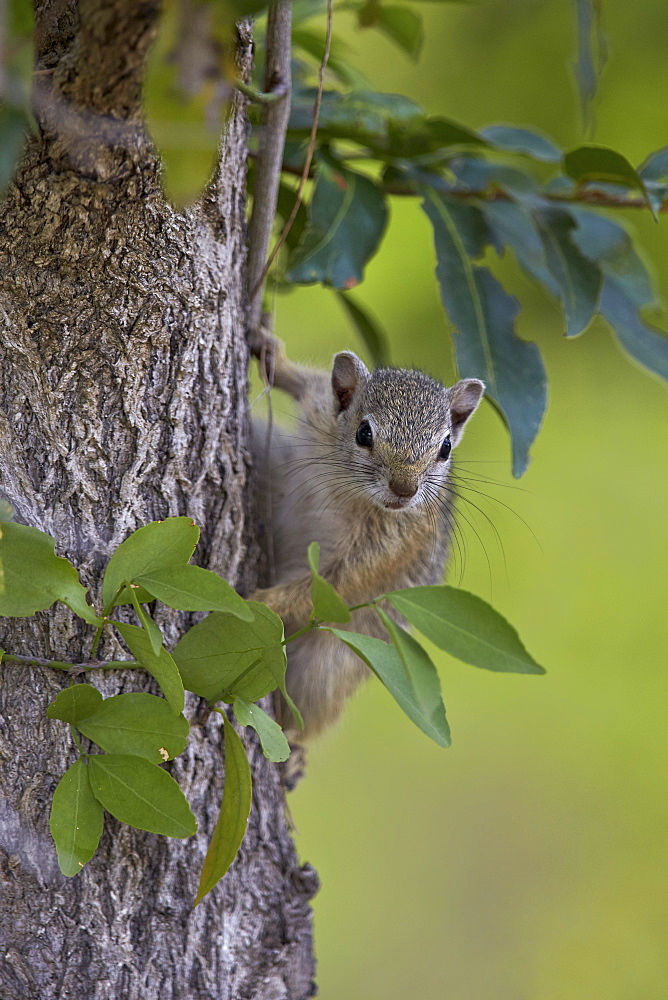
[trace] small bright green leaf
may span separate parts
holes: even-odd
[[[109,605],[124,580],[134,581],[137,577],[156,571],[187,564],[199,539],[199,528],[187,517],[173,517],[160,521],[156,521],[136,530],[117,548],[110,559],[105,572],[103,587],[103,601],[105,608]]]
[[[579,183],[593,182],[598,181],[617,184],[640,190],[647,200],[647,192],[642,178],[638,172],[622,154],[607,147],[596,145],[582,145],[566,153],[563,158],[563,167],[565,174]]]
[[[227,581],[213,572],[199,567],[188,564],[184,565],[157,569],[134,579],[156,598],[174,609],[188,611],[224,611],[250,622],[253,617],[244,599],[240,597]]]
[[[376,251],[387,222],[387,207],[385,197],[380,188],[369,179],[321,158],[317,170],[317,177],[309,212],[309,222],[300,244],[291,256],[287,276],[289,281],[296,284],[309,284],[318,282],[338,288],[352,288],[361,282],[365,265]]]
[[[290,755],[290,746],[281,727],[259,706],[239,697],[235,697],[233,704],[235,716],[240,725],[254,728],[259,737],[263,753],[271,762],[281,762],[287,760]]]
[[[328,622],[345,623],[351,621],[351,614],[346,604],[331,584],[320,575],[318,571],[320,552],[320,545],[316,542],[312,542],[308,548],[308,560],[312,577],[311,590],[314,612],[317,617]]]
[[[566,336],[574,337],[585,331],[598,311],[602,277],[599,267],[582,253],[574,241],[573,234],[576,224],[574,217],[565,209],[545,207],[534,211],[533,216],[544,247],[546,263],[558,288],[564,311]]]
[[[388,632],[390,639],[399,655],[418,703],[424,716],[443,737],[444,745],[449,745],[451,740],[449,727],[442,698],[440,681],[437,670],[428,654],[412,635],[396,623],[383,609],[377,608],[378,612]]]
[[[86,601],[87,590],[81,585],[77,571],[68,560],[55,555],[55,540],[49,535],[34,528],[8,521],[0,522],[0,559],[3,565],[5,590],[0,596],[0,616],[15,617],[29,617],[37,611],[45,610],[56,600],[63,602],[88,623],[99,626],[103,624],[103,619],[97,617],[93,609]]]
[[[352,324],[355,328],[371,358],[375,367],[387,366],[388,358],[387,336],[376,320],[346,293],[341,291],[336,291],[337,297]]]
[[[24,138],[29,123],[26,113],[18,108],[7,106],[0,110],[0,196],[13,176],[15,167],[23,146]]]
[[[72,686],[61,691],[53,702],[48,706],[47,715],[48,719],[61,720],[75,725],[80,721],[95,713],[103,703],[103,697],[98,689],[87,683],[81,683]]]
[[[394,646],[377,638],[344,630],[330,628],[328,629],[357,654],[373,671],[411,720],[428,736],[441,746],[449,746],[449,737],[435,725],[432,719],[426,716],[420,704],[400,656]]]
[[[175,780],[162,768],[140,756],[106,754],[89,757],[91,787],[96,798],[109,813],[119,820],[141,830],[172,837],[186,838],[197,832],[197,823],[183,794]]]
[[[124,589],[128,591],[130,595],[132,604],[144,630],[148,636],[153,654],[158,657],[163,644],[163,638],[162,633],[156,622],[152,618],[142,607],[139,602],[135,592],[135,588],[130,582],[126,581]]]
[[[519,309],[517,300],[506,293],[488,270],[473,263],[470,255],[480,253],[488,235],[484,218],[478,209],[453,204],[453,200],[428,188],[424,188],[424,208],[433,226],[437,259],[437,272],[443,305],[456,329],[455,342],[458,370],[462,378],[480,378],[486,383],[486,393],[501,414],[511,433],[513,453],[513,474],[520,477],[529,462],[529,448],[539,429],[546,406],[546,376],[537,345],[520,340],[514,333],[514,322]]]
[[[158,683],[172,711],[178,714],[183,711],[185,702],[184,690],[179,671],[173,657],[163,646],[158,655],[154,653],[149,636],[145,630],[139,627],[119,622],[112,622],[123,638],[131,653],[144,669],[152,675]]]
[[[252,782],[249,762],[243,743],[224,713],[225,766],[225,784],[221,809],[203,865],[200,881],[194,905],[198,904],[226,873],[236,856],[245,834],[252,803]]]
[[[259,602],[246,602],[253,613],[253,621],[249,623],[227,614],[215,612],[184,634],[173,651],[173,655],[187,689],[211,701],[217,701],[226,693],[243,697],[250,701],[256,701],[277,687],[283,689],[286,664],[285,648],[281,645],[284,636],[282,620],[268,608]]]
[[[465,591],[448,586],[421,586],[390,592],[384,596],[404,617],[438,647],[469,664],[495,671],[540,674],[545,672],[526,651],[513,627],[496,611],[482,599]]]
[[[173,758],[185,750],[189,727],[188,722],[182,714],[176,715],[164,699],[143,692],[134,692],[108,697],[99,706],[97,711],[77,721],[77,728],[87,737],[92,740],[109,754],[130,754],[143,757],[157,764]]]
[[[420,14],[407,7],[372,3],[367,6],[373,10],[373,25],[378,27],[405,52],[415,61],[418,57],[422,48],[423,40],[423,20]],[[364,13],[364,7],[359,14],[361,26],[365,26],[362,20]]]
[[[513,152],[524,153],[538,160],[546,162],[560,162],[562,153],[550,138],[542,133],[524,128],[499,124],[487,126],[479,131],[481,135],[497,148]]]
[[[78,759],[63,775],[54,792],[50,815],[50,831],[56,846],[60,871],[67,876],[77,875],[95,853],[102,833],[104,820],[102,807],[93,794],[89,781],[88,769],[83,759]]]

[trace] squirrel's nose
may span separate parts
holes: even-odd
[[[402,481],[392,479],[388,482],[389,487],[396,496],[402,498],[410,498],[416,495],[417,489],[417,484],[412,482]]]

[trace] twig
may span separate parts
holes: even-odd
[[[247,281],[249,292],[249,332],[251,336],[259,329],[262,312],[262,295],[264,264],[274,222],[285,140],[290,112],[291,77],[291,6],[289,0],[273,0],[268,13],[264,92],[268,94],[280,91],[284,98],[262,106],[262,131],[255,180],[253,206],[249,227],[249,250],[247,270]]]
[[[2,663],[12,662],[27,665],[32,665],[70,671],[85,671],[99,669],[122,669],[135,668],[141,665],[135,660],[123,660],[115,661],[91,660],[80,663],[73,663],[38,657],[16,655],[4,653],[0,661]]]
[[[317,92],[314,106],[313,121],[305,162],[293,207],[276,244],[273,249],[266,263],[259,282],[260,286],[264,283],[269,270],[278,253],[285,242],[301,205],[305,186],[308,179],[315,147],[324,83],[324,77],[329,57],[331,44],[333,16],[333,0],[328,0],[327,9],[327,27],[324,54],[320,67]]]

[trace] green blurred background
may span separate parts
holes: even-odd
[[[498,676],[460,664],[435,649],[454,745],[445,752],[422,737],[374,680],[353,700],[340,727],[311,750],[308,777],[290,800],[301,858],[315,865],[324,884],[314,904],[319,983],[323,1000],[657,1000],[668,998],[666,930],[666,716],[668,517],[668,397],[666,387],[625,360],[602,320],[575,342],[565,343],[558,310],[504,260],[501,277],[525,305],[518,330],[541,345],[550,379],[550,406],[527,476],[516,482],[509,474],[509,438],[489,405],[475,417],[458,456],[462,472],[503,484],[470,483],[494,499],[469,494],[497,526],[504,552],[485,518],[465,503],[467,558],[461,584],[490,601],[515,624],[531,653],[549,669],[545,677]],[[477,127],[496,121],[538,125],[567,147],[583,140],[572,70],[575,47],[575,5],[565,0],[498,0],[475,5],[421,5],[427,24],[424,54],[416,66],[374,32],[346,32],[362,67],[377,88],[411,95],[429,109]],[[664,2],[620,3],[602,4],[611,53],[595,106],[595,140],[616,147],[636,163],[668,141],[668,21]],[[390,332],[393,363],[420,366],[447,379],[453,375],[448,332],[438,298],[431,233],[415,202],[395,198],[389,233],[359,292]],[[276,300],[276,327],[294,355],[324,366],[340,348],[360,349],[330,292],[313,287]],[[626,212],[665,293],[668,280],[668,223]]]
[[[319,984],[323,1000],[659,1000],[668,997],[666,930],[666,568],[668,564],[668,397],[666,387],[628,362],[602,320],[576,341],[566,343],[555,305],[523,279],[510,259],[496,270],[523,304],[518,330],[541,345],[550,380],[550,407],[527,474],[519,483],[509,475],[509,438],[489,405],[477,414],[458,454],[460,468],[486,496],[467,494],[492,520],[501,538],[469,503],[462,506],[468,558],[449,578],[489,600],[515,624],[531,653],[549,670],[545,677],[495,675],[463,665],[436,650],[454,745],[443,752],[412,726],[376,681],[353,700],[342,724],[311,750],[308,777],[290,799],[300,856],[318,869],[324,886],[314,902]],[[574,84],[575,4],[566,0],[484,0],[478,4],[421,5],[427,25],[424,54],[416,66],[374,32],[359,32],[344,13],[335,22],[357,52],[357,62],[377,88],[408,94],[429,109],[476,127],[497,121],[541,127],[567,148],[584,140]],[[602,3],[611,53],[596,102],[594,140],[617,148],[635,163],[668,142],[668,21],[664,0]],[[430,230],[415,201],[394,199],[389,234],[358,293],[389,330],[394,364],[421,366],[446,379],[453,377],[449,332],[438,299]],[[276,326],[293,356],[326,366],[335,350],[359,347],[330,291],[315,287],[275,298]],[[627,211],[626,220],[639,239],[664,294],[668,284],[668,219],[654,224],[646,213]]]

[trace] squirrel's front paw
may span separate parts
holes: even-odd
[[[285,350],[283,342],[271,333],[271,318],[267,315],[263,320],[261,326],[249,334],[249,346],[251,354],[259,360],[261,373],[270,386],[273,382],[273,377],[278,361],[284,356]]]

